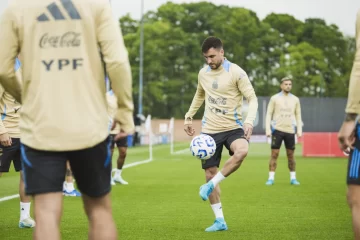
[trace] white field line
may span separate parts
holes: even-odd
[[[173,154],[183,154],[187,152],[190,154],[190,152],[189,148],[184,148],[186,149],[179,150],[174,152]]]

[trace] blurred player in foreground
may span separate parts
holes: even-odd
[[[347,104],[345,111],[346,112],[345,119],[338,134],[339,145],[342,150],[349,155],[347,179],[348,191],[347,195],[348,203],[351,209],[354,234],[356,240],[360,240],[360,120],[356,121],[357,116],[360,114],[360,9],[357,14],[356,23],[356,49],[355,58],[352,69],[350,80]]]
[[[215,37],[209,37],[202,43],[202,52],[208,66],[201,69],[198,75],[198,83],[196,92],[189,109],[185,116],[184,130],[189,136],[193,136],[195,132],[192,126],[192,118],[205,100],[205,109],[202,122],[203,123],[201,132],[209,135],[216,141],[216,152],[212,158],[202,162],[202,168],[204,169],[207,183],[200,187],[200,197],[205,201],[209,198],[210,203],[216,218],[214,224],[205,230],[209,232],[219,231],[228,229],[227,225],[225,221],[220,200],[220,190],[219,183],[238,169],[247,155],[249,148],[249,140],[251,136],[258,106],[257,97],[250,81],[245,71],[237,65],[231,62],[224,57],[224,52],[223,45],[220,39]],[[231,157],[219,172],[218,170],[220,163],[223,146],[227,148]],[[249,109],[246,120],[242,124],[241,111],[244,96],[249,103]]]
[[[110,194],[111,164],[108,134],[108,124],[105,80],[105,70],[109,75],[113,89],[118,100],[115,121],[120,123],[122,132],[117,135],[116,140],[134,132],[131,70],[127,52],[118,22],[114,19],[110,5],[108,0],[64,0],[60,1],[20,0],[10,1],[0,20],[0,40],[2,47],[0,54],[0,84],[22,105],[20,122],[21,150],[26,193],[34,197],[36,227],[34,231],[34,239],[59,240],[62,211],[64,174],[66,170],[66,162],[70,161],[70,166],[82,196],[84,207],[89,223],[89,239],[103,239],[110,240],[117,239],[117,230],[113,219]],[[23,68],[23,82],[22,86],[17,82],[13,68],[15,58],[19,53]]]

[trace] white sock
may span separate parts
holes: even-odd
[[[296,172],[290,172],[290,180],[296,179]]]
[[[121,177],[122,171],[122,169],[117,169],[117,175]]]
[[[211,206],[214,213],[215,214],[215,218],[224,218],[222,207],[221,203],[216,203],[218,204],[212,204]]]
[[[71,191],[75,190],[74,185],[72,182],[70,183],[67,182],[65,186],[65,190],[68,192],[73,192]]]
[[[275,176],[275,172],[269,172],[269,180],[274,180]]]
[[[220,171],[210,180],[214,185],[214,187],[218,185],[221,181],[222,181],[227,177],[224,177]]]
[[[29,217],[30,217],[30,208],[31,202],[27,203],[20,202],[20,221],[21,221]]]

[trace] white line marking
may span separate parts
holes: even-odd
[[[184,148],[186,149],[176,151],[172,154],[183,154],[187,152],[189,152],[190,154],[190,152],[189,148]]]
[[[19,194],[15,194],[15,195],[8,196],[1,198],[0,197],[0,202],[6,201],[16,198],[20,197],[19,196]]]
[[[148,163],[154,160],[150,159],[149,159],[147,160],[139,161],[127,164],[124,165],[123,168],[128,168],[143,164]]]

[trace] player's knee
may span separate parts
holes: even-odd
[[[246,149],[236,149],[234,152],[233,158],[234,157],[238,162],[242,162],[247,155],[248,154],[248,150]]]
[[[275,160],[278,158],[279,154],[279,152],[277,151],[272,151],[271,155],[272,159],[276,159]]]

